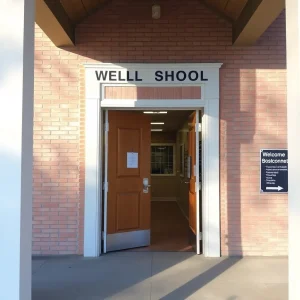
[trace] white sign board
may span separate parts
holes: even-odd
[[[138,168],[138,153],[134,152],[127,152],[127,168]]]

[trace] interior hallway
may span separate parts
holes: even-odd
[[[33,283],[32,300],[91,300],[114,299],[123,300],[127,299],[134,300],[181,300],[186,299],[205,300],[286,300],[288,295],[288,269],[287,258],[250,258],[204,258],[193,253],[173,252],[126,252],[122,251],[104,255],[98,258],[86,259],[79,257],[64,258],[34,259],[33,264]]]
[[[189,231],[189,227],[188,220],[185,218],[178,205],[176,201],[152,201],[151,206],[151,244],[150,249],[153,251],[193,251],[192,247],[189,244],[188,236]]]
[[[193,250],[189,243],[188,237],[189,227],[188,220],[185,218],[178,205],[175,201],[151,201],[151,245],[147,247],[136,248],[129,251],[139,251],[178,252],[189,252],[193,251]]]

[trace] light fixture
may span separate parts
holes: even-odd
[[[145,111],[142,113],[147,114],[167,114],[167,111]]]
[[[163,131],[163,129],[151,129],[152,132],[159,132]]]
[[[151,125],[164,125],[164,122],[151,122]]]
[[[155,19],[159,19],[161,16],[161,9],[160,5],[156,4],[155,3],[152,7],[152,18]]]

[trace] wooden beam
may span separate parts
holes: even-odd
[[[233,46],[249,46],[254,44],[258,39],[267,29],[279,15],[285,7],[285,0],[248,0],[248,1],[237,20],[233,25]]]
[[[61,0],[58,2],[60,2],[67,15],[68,15],[72,22],[77,23],[78,23],[85,18],[88,14],[87,8],[85,6],[83,0],[71,0],[73,1],[67,0]],[[49,0],[45,0],[48,1],[50,1]]]
[[[200,0],[201,3],[207,8],[216,14],[216,15],[230,23],[233,23],[233,21],[229,16],[225,14],[223,10],[216,8],[216,6],[212,5],[206,0]],[[225,5],[224,6],[225,8]]]
[[[36,22],[39,26],[51,40],[55,45],[59,47],[66,46],[71,46],[75,45],[75,31],[74,27],[59,1],[52,1],[36,0]]]

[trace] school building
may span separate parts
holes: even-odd
[[[1,14],[1,52],[0,88],[3,105],[0,114],[0,151],[2,200],[0,205],[1,237],[0,261],[3,266],[13,261],[13,274],[0,273],[9,282],[4,288],[5,299],[30,299],[30,255],[79,255],[95,257],[114,251],[190,251],[206,257],[235,256],[290,256],[290,299],[298,299],[297,280],[300,271],[296,268],[300,246],[298,242],[300,203],[298,144],[300,80],[300,3],[296,0],[186,0],[147,1],[130,0],[20,0],[5,2]]]

